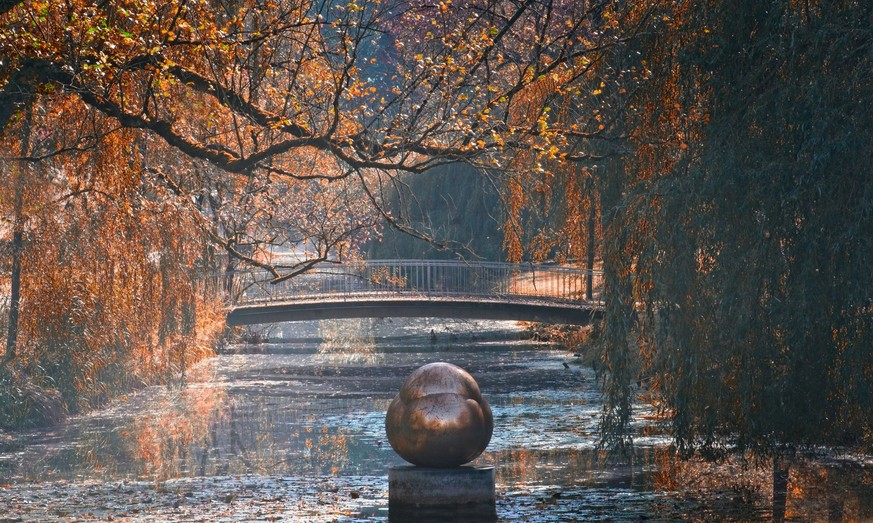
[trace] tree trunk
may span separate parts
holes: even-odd
[[[787,491],[789,476],[789,464],[779,456],[773,458],[773,474],[772,478],[773,492],[772,500],[773,508],[773,521],[779,523],[783,522],[785,516],[787,500]]]
[[[10,302],[6,344],[6,351],[4,361],[8,362],[14,359],[16,355],[20,306],[21,268],[21,258],[23,247],[23,235],[24,227],[23,204],[26,162],[19,162],[14,168],[14,176],[13,229],[11,256],[12,260]],[[30,131],[32,116],[32,108],[29,104],[26,109],[22,125],[20,156],[25,157],[30,153]]]
[[[236,267],[236,262],[232,253],[228,251],[227,254],[224,276],[224,292],[231,304],[235,304],[237,300],[237,296],[234,293],[234,279]]]
[[[20,304],[20,283],[21,267],[20,256],[23,239],[22,231],[17,228],[13,232],[12,247],[11,290],[6,345],[5,361],[10,361],[15,358],[17,341],[19,312]]]
[[[589,301],[593,300],[593,275],[595,256],[596,208],[593,201],[590,204],[590,209],[587,226],[588,231],[586,255],[586,267],[587,273],[585,298]]]

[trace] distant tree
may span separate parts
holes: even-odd
[[[502,233],[499,229],[503,208],[499,193],[500,177],[478,172],[475,168],[465,164],[460,163],[436,167],[420,175],[396,176],[391,190],[387,192],[387,201],[382,205],[400,222],[408,225],[420,234],[412,235],[390,228],[368,244],[368,255],[377,258],[476,258],[494,261],[501,260]]]

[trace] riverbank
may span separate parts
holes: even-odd
[[[23,344],[15,358],[0,364],[0,429],[12,433],[23,430],[56,426],[72,415],[84,414],[104,407],[118,397],[151,385],[184,382],[186,373],[204,359],[214,355],[216,347],[227,342],[229,333],[224,324],[223,306],[217,301],[198,301],[199,312],[190,319],[192,323],[187,333],[168,336],[159,344],[150,336],[149,342],[157,345],[148,348],[137,345],[138,340],[114,337],[109,348],[99,345],[106,340],[71,340],[65,345],[53,346],[56,352]],[[156,325],[152,325],[156,335],[160,329]]]
[[[68,414],[65,408],[63,397],[57,389],[46,385],[41,385],[19,371],[6,368],[0,368],[0,430],[13,431],[38,427],[48,427],[62,422]]]

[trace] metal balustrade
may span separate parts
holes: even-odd
[[[602,285],[602,272],[568,266],[444,260],[371,260],[344,264],[322,263],[307,272],[277,284],[270,283],[274,276],[265,271],[238,272],[234,274],[234,301],[236,305],[309,299],[343,299],[349,297],[376,295],[439,298],[456,297],[564,303],[586,302],[586,288],[590,278],[593,291],[591,302],[598,302]]]

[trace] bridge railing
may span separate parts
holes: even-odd
[[[342,299],[344,297],[379,294],[435,297],[465,297],[531,299],[570,303],[587,301],[587,289],[590,281],[592,292],[591,301],[599,301],[603,275],[599,272],[570,266],[457,261],[449,260],[370,260],[348,264],[322,263],[306,273],[276,284],[271,283],[272,275],[265,271],[253,271],[239,272],[234,275],[235,303],[240,304],[323,297]]]

